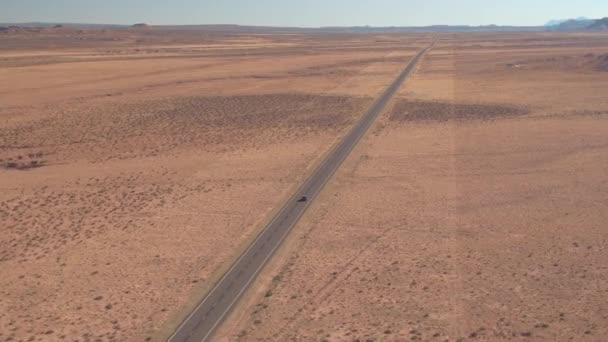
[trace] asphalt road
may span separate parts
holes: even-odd
[[[173,342],[199,342],[209,340],[216,329],[253,281],[314,199],[378,116],[403,82],[410,74],[417,63],[432,46],[432,45],[417,54],[396,79],[374,103],[352,129],[334,148],[320,165],[259,235],[256,239],[231,267],[223,277],[188,317],[177,329],[168,341]],[[309,199],[305,202],[299,201],[304,195]]]

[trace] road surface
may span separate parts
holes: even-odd
[[[403,82],[409,75],[417,63],[432,46],[432,45],[417,54],[396,79],[374,103],[352,129],[334,148],[320,165],[259,235],[256,239],[231,267],[223,277],[167,341],[172,342],[203,342],[209,340],[213,333],[253,281],[314,199],[378,116]],[[307,201],[301,201],[302,197],[307,197]]]

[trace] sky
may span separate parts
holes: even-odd
[[[596,18],[608,16],[608,0],[396,0],[0,0],[0,22],[52,22],[130,24],[142,22],[159,25],[214,24],[231,24],[269,26],[289,26],[308,27],[331,26],[421,26],[437,24],[464,25],[541,25],[552,19],[572,18],[581,16]]]

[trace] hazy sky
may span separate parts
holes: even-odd
[[[416,26],[436,24],[457,24],[540,25],[551,19],[568,18],[582,16],[596,18],[608,16],[608,0],[329,0],[0,0],[0,22],[24,22],[29,21],[130,24],[138,22],[153,24],[229,24],[314,27],[319,26],[350,26],[361,25],[384,26]]]

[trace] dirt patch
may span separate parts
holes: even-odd
[[[528,109],[512,106],[484,104],[461,104],[445,102],[400,100],[394,107],[390,117],[391,121],[429,121],[433,122],[454,121],[485,120],[493,120],[508,117],[522,116],[529,113]]]

